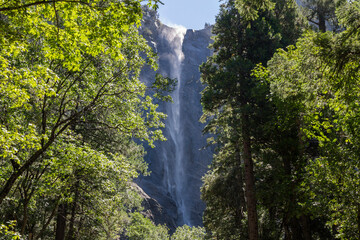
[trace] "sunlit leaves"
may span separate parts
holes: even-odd
[[[47,2],[21,1],[0,1],[0,96],[0,137],[1,195],[0,202],[4,200],[0,215],[10,218],[28,214],[29,218],[17,224],[30,232],[26,227],[30,220],[34,225],[31,233],[36,239],[53,231],[49,225],[54,222],[54,216],[59,205],[72,207],[72,222],[80,228],[81,223],[85,226],[79,233],[84,238],[111,239],[126,225],[127,209],[139,207],[139,199],[128,184],[140,173],[146,173],[146,165],[143,160],[144,150],[134,140],[148,141],[152,147],[154,141],[158,139],[164,140],[160,127],[164,126],[162,121],[166,114],[159,113],[152,97],[146,93],[148,89],[138,78],[144,63],[151,63],[153,68],[157,68],[154,56],[146,42],[138,33],[138,28],[142,15],[140,1],[53,1]],[[149,5],[156,6],[159,1],[149,1]],[[10,188],[3,188],[7,183]],[[5,198],[10,194],[12,198]]]
[[[21,240],[22,238],[20,234],[14,230],[16,223],[16,221],[11,221],[6,224],[0,224],[0,235],[2,239],[7,240]]]
[[[14,14],[20,10],[2,12],[9,16],[9,20],[13,24],[19,24],[20,29],[27,34],[27,38],[44,38],[42,49],[47,57],[52,60],[57,59],[64,60],[63,65],[70,70],[79,70],[79,65],[82,58],[81,55],[85,53],[91,54],[94,57],[102,53],[110,54],[117,60],[121,60],[122,56],[120,50],[123,36],[129,31],[129,26],[140,23],[139,17],[140,13],[139,1],[126,2],[120,1],[113,1],[103,2],[99,1],[83,2],[75,2],[54,1],[53,3],[45,4],[37,4],[31,7],[26,7],[26,14]],[[6,8],[11,2],[2,4],[2,8]],[[30,0],[23,5],[30,3]]]
[[[135,212],[136,213],[131,214],[131,224],[126,231],[126,234],[130,240],[149,240],[154,239],[165,240],[169,239],[168,230],[166,226],[162,225],[154,225],[150,220],[139,213]]]
[[[198,227],[190,227],[186,225],[177,228],[175,232],[171,237],[171,240],[200,240],[205,239],[205,232],[204,228]]]

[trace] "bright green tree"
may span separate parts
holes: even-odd
[[[139,81],[139,74],[143,65],[147,63],[156,68],[154,55],[137,31],[141,18],[141,1],[129,1],[4,1],[0,2],[0,42],[2,47],[0,51],[0,107],[2,113],[0,117],[0,164],[2,170],[0,174],[0,201],[1,221],[16,219],[19,231],[30,238],[48,238],[56,235],[56,239],[81,239],[108,238],[127,225],[121,221],[128,208],[138,206],[139,200],[130,188],[129,182],[141,172],[147,171],[142,159],[144,150],[134,143],[134,139],[148,141],[152,146],[155,139],[164,139],[159,128],[165,115],[159,112],[150,95],[146,95],[147,87]],[[159,98],[164,90],[170,90],[165,85],[171,82],[158,76],[152,89]],[[148,1],[150,5],[156,6],[157,1]]]
[[[205,232],[204,228],[200,227],[190,227],[186,225],[179,227],[176,229],[175,233],[172,234],[171,239],[172,240],[203,240],[205,236]]]
[[[18,2],[7,1],[1,5],[2,21],[6,22],[1,37],[2,46],[1,59],[1,105],[4,113],[1,119],[1,152],[2,162],[5,166],[2,177],[2,189],[0,195],[0,203],[8,195],[18,178],[31,166],[38,161],[51,145],[68,129],[85,120],[85,115],[102,110],[101,119],[94,121],[98,126],[111,128],[126,136],[152,141],[160,136],[158,131],[147,131],[151,127],[161,126],[160,116],[156,111],[156,105],[151,103],[151,98],[144,95],[146,88],[138,79],[139,72],[145,60],[140,57],[140,53],[145,52],[151,55],[149,48],[138,34],[133,24],[139,24],[141,15],[140,1],[93,2],[89,3],[78,2],[30,3],[18,6]],[[14,28],[19,35],[11,34]]]
[[[164,240],[168,240],[169,238],[168,230],[166,226],[160,225],[156,225],[150,220],[139,213],[133,213],[131,217],[132,217],[131,222],[132,220],[132,223],[126,232],[126,236],[128,236],[130,240],[150,240],[155,239]]]

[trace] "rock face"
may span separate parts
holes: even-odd
[[[137,184],[133,183],[132,187],[137,191],[142,198],[143,199],[142,206],[144,209],[141,213],[148,218],[156,224],[166,224],[170,229],[174,229],[176,228],[176,224],[173,218],[172,218],[167,214],[166,209],[165,209],[160,205],[156,199],[152,198],[147,194],[145,193],[143,189],[138,186]]]
[[[169,140],[165,142],[157,142],[154,149],[146,147],[147,154],[145,158],[149,165],[151,176],[138,179],[137,183],[149,196],[157,201],[165,210],[164,214],[170,217],[177,226],[185,224],[192,226],[202,225],[202,213],[205,207],[204,203],[200,199],[200,188],[202,184],[201,177],[205,174],[213,153],[208,149],[202,150],[206,145],[206,136],[202,135],[203,124],[198,121],[203,112],[200,103],[201,92],[203,87],[200,81],[199,65],[203,63],[210,54],[210,50],[207,48],[211,41],[211,27],[196,31],[177,27],[170,27],[163,24],[158,20],[155,12],[146,11],[142,28],[142,33],[159,57],[159,73],[178,80],[178,86],[172,94],[174,103],[159,103],[159,109],[169,115],[165,122],[164,136]],[[144,82],[149,83],[154,79],[155,72],[145,67],[141,77]],[[167,223],[170,228],[171,223]]]

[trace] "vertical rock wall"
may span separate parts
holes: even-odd
[[[159,73],[179,80],[177,88],[172,94],[174,103],[159,103],[159,110],[163,111],[168,114],[168,118],[165,122],[166,126],[164,133],[168,141],[164,142],[156,142],[156,149],[146,148],[147,154],[145,158],[149,165],[151,176],[138,179],[138,184],[149,196],[157,201],[164,209],[166,222],[162,219],[154,220],[158,223],[165,223],[171,228],[185,224],[192,226],[202,225],[202,213],[204,209],[204,204],[200,199],[201,178],[205,173],[212,156],[210,149],[202,150],[206,145],[206,138],[201,132],[204,126],[198,121],[202,114],[202,109],[200,103],[200,93],[203,88],[200,81],[199,65],[203,63],[210,54],[210,50],[207,48],[210,42],[211,31],[210,27],[198,31],[188,30],[178,27],[169,27],[160,23],[154,12],[145,12],[142,33],[159,57]],[[151,69],[145,68],[142,73],[142,81],[149,83],[153,80],[155,74]]]

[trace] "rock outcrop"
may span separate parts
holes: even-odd
[[[134,183],[133,182],[132,186],[141,197],[143,199],[142,206],[143,207],[142,214],[148,218],[154,223],[157,225],[159,224],[164,225],[164,224],[170,228],[168,229],[174,229],[176,228],[176,224],[173,218],[170,217],[167,213],[166,209],[165,209],[160,205],[156,199],[152,198],[141,188],[136,184]]]

